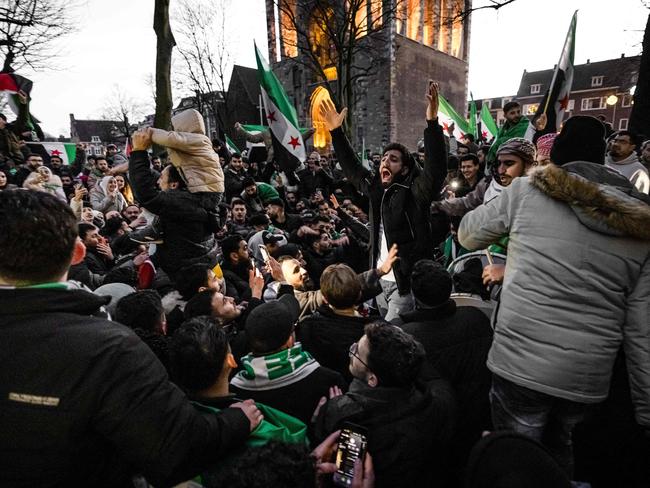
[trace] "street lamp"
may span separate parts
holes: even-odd
[[[616,108],[618,100],[618,97],[614,94],[611,95],[606,98],[606,104],[612,106],[613,106],[613,110],[612,125],[613,127],[617,127],[616,122]]]

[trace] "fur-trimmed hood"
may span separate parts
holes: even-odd
[[[627,236],[650,241],[650,200],[647,195],[638,192],[626,178],[605,166],[586,162],[574,162],[559,167],[552,164],[534,171],[529,178],[530,184],[551,198],[568,203],[583,224],[595,231],[610,235]]]

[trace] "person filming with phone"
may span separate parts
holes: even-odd
[[[373,457],[377,488],[403,486],[435,486],[428,477],[436,473],[436,480],[440,479],[444,461],[441,455],[450,434],[453,403],[451,391],[446,383],[440,380],[425,384],[421,380],[421,374],[425,361],[425,353],[422,345],[400,329],[382,321],[367,324],[362,338],[350,347],[350,371],[354,378],[347,393],[332,398],[321,406],[315,422],[316,440],[321,440],[334,431],[355,424],[367,434],[367,450]],[[436,461],[440,462],[440,469],[432,469]]]

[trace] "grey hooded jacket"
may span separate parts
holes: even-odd
[[[540,169],[528,177],[517,178],[499,197],[467,214],[460,225],[459,241],[467,249],[483,249],[507,233],[510,237],[503,289],[488,366],[493,373],[517,384],[546,394],[582,403],[597,403],[607,398],[614,359],[621,345],[625,351],[637,420],[641,425],[650,426],[650,209],[647,196],[636,191],[624,177],[604,166],[575,161],[560,168],[553,165]]]

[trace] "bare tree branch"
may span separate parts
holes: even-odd
[[[4,58],[2,72],[11,72],[29,65],[32,70],[54,69],[53,59],[59,54],[55,48],[56,41],[72,32],[76,29],[74,14],[78,5],[77,0],[0,0],[0,53]]]

